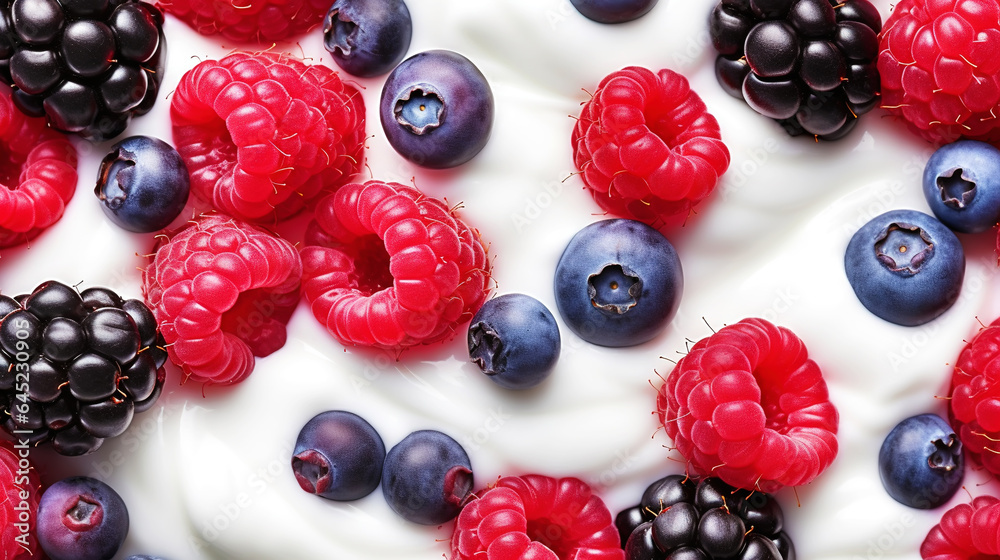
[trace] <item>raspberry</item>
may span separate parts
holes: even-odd
[[[594,199],[605,210],[615,215],[636,219],[655,227],[682,225],[696,204],[708,196],[729,164],[729,151],[721,139],[718,123],[684,77],[666,68],[656,74],[642,67],[628,67],[604,77],[591,99],[584,105],[572,135],[574,161]]]
[[[172,14],[203,35],[220,35],[232,41],[268,44],[304,34],[322,23],[324,15],[330,6],[330,0],[244,0],[237,2],[230,0],[159,0],[158,4],[164,11]]]
[[[969,455],[995,476],[1000,477],[1000,375],[997,368],[1000,364],[1000,317],[990,325],[980,330],[961,351],[952,374],[949,407],[949,415],[952,425]]]
[[[492,486],[481,492],[463,508],[457,520],[451,542],[452,560],[505,560],[518,558],[536,560],[624,560],[624,553],[620,548],[619,537],[610,512],[604,503],[587,484],[576,478],[557,479],[540,475],[526,475],[519,477],[502,477]]]
[[[25,560],[39,556],[40,551],[35,536],[36,515],[41,488],[37,472],[28,462],[28,468],[23,468],[28,459],[19,453],[12,443],[0,439],[0,549],[3,553],[3,560]],[[24,524],[28,525],[28,532],[23,532]],[[27,498],[22,497],[22,492],[27,492]]]
[[[974,499],[971,504],[960,504],[944,513],[940,523],[932,528],[920,547],[921,557],[926,560],[983,560],[1000,557],[1000,500],[991,496],[981,496]]]
[[[321,200],[307,232],[306,246],[303,250],[303,291],[315,316],[341,344],[396,349],[448,339],[454,336],[458,325],[469,321],[489,294],[490,266],[477,232],[471,229],[442,202],[406,185],[370,181],[363,184],[351,183]]]
[[[166,342],[170,359],[182,368],[187,378],[208,384],[234,384],[246,378],[254,368],[254,356],[264,357],[281,348],[286,340],[285,326],[298,301],[301,266],[299,255],[290,243],[254,226],[222,215],[214,214],[201,217],[185,228],[159,243],[153,261],[143,274],[143,292],[156,317]]]
[[[4,156],[0,163],[0,182],[5,188],[0,188],[0,247],[8,247],[27,242],[60,219],[67,204],[74,194],[77,182],[77,152],[71,143],[62,135],[48,128],[44,119],[27,117],[13,106],[9,87],[0,86],[0,143],[3,147]]]
[[[985,140],[997,140],[997,109],[1000,98],[1000,59],[995,55],[1000,49],[1000,5],[994,0],[965,0],[961,2],[938,2],[923,0],[902,0],[896,4],[880,36],[878,68],[882,78],[882,105],[889,113],[905,120],[912,131],[928,141],[942,143],[951,142],[961,137]]]
[[[343,83],[334,71],[321,65],[309,66],[294,57],[266,52],[253,54],[237,52],[217,61],[205,60],[184,75],[173,95],[171,109],[174,143],[190,171],[192,192],[222,212],[250,222],[288,218],[339,186],[360,169],[363,153],[364,129],[364,104],[358,90]]]
[[[657,409],[660,420],[679,451],[699,473],[711,474],[736,487],[771,493],[784,486],[799,486],[811,481],[830,465],[837,453],[838,412],[828,398],[826,383],[817,364],[809,358],[803,342],[792,332],[761,319],[751,318],[723,328],[694,345],[672,370],[658,394]]]

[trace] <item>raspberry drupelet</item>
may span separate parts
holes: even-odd
[[[980,496],[968,503],[960,504],[944,513],[940,523],[932,528],[921,545],[920,550],[921,557],[925,560],[986,560],[990,558],[997,558],[1000,552],[1000,500],[991,496]]]
[[[204,35],[219,35],[231,41],[268,45],[274,42],[294,38],[320,26],[324,15],[330,6],[330,0],[159,0],[158,4],[165,12],[173,14],[196,31]]]
[[[1000,375],[997,368],[1000,364],[1000,318],[980,330],[961,351],[952,374],[949,413],[950,420],[968,454],[996,477],[1000,477]]]

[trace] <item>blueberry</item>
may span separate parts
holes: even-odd
[[[583,15],[589,19],[599,23],[611,24],[632,21],[648,13],[656,4],[658,0],[571,0],[572,5]]]
[[[324,19],[324,45],[339,66],[348,73],[361,77],[374,77],[388,72],[400,62],[409,46],[412,33],[412,22],[406,4],[401,0],[334,0]]]
[[[389,143],[403,157],[423,167],[439,169],[454,167],[466,162],[480,152],[489,138],[493,122],[494,104],[492,92],[484,76],[474,64],[462,55],[447,50],[433,50],[417,54],[405,60],[391,72],[383,88],[380,103],[380,119]]]
[[[37,539],[44,552],[53,560],[106,560],[112,558],[122,545],[128,533],[129,523],[128,511],[123,500],[110,486],[98,480],[87,477],[72,477],[57,482],[44,491],[40,499],[37,514]]]
[[[510,389],[526,389],[541,383],[551,372],[560,354],[560,336],[557,324],[552,314],[545,305],[534,298],[524,294],[511,293],[486,301],[471,321],[468,332],[468,345],[470,357],[489,378],[502,387]]]
[[[125,560],[166,560],[160,557],[147,555],[146,555],[132,555]]]
[[[471,495],[473,484],[473,475],[470,461],[464,449],[455,440],[443,433],[432,430],[422,430],[411,433],[389,451],[386,457],[381,480],[383,494],[390,507],[400,516],[412,522],[427,525],[438,525],[454,518]]]
[[[359,499],[373,492],[379,483],[386,454],[386,450],[382,440],[373,427],[361,417],[352,413],[338,410],[320,413],[307,422],[300,432],[296,442],[291,463],[295,478],[303,490],[331,500],[344,501]]]
[[[931,157],[924,168],[923,181],[923,192],[932,211],[938,219],[953,230],[965,233],[978,233],[992,228],[1000,215],[1000,150],[987,143],[971,140],[962,140],[941,147]]]
[[[848,280],[859,300],[873,314],[892,323],[907,326],[914,326],[926,323],[946,311],[957,300],[965,272],[965,260],[963,248],[955,234],[932,216],[912,210],[893,210],[876,217],[860,228],[849,242],[845,256],[845,267]]]
[[[583,339],[598,345],[616,347],[637,345],[651,339],[663,330],[676,312],[683,285],[681,263],[672,245],[663,235],[643,223],[626,219],[610,219],[591,224],[575,234],[557,263],[554,285],[558,310],[570,328]]]
[[[189,173],[183,161],[173,147],[159,139],[143,136],[133,136],[116,143],[101,162],[95,192],[102,203],[102,208],[109,219],[117,225],[129,231],[144,233],[157,231],[169,225],[183,210],[189,195]]]
[[[955,433],[945,420],[934,414],[921,414],[904,420],[894,427],[882,444],[879,455],[879,472],[883,485],[890,496],[902,504],[919,509],[931,509],[941,506],[951,498],[961,485],[964,474],[964,464],[961,443]]]

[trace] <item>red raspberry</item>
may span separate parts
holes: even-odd
[[[980,330],[967,344],[960,353],[952,375],[949,406],[949,414],[952,424],[969,455],[983,465],[987,470],[1000,478],[1000,368],[1000,317],[990,325]]]
[[[677,364],[658,393],[657,404],[659,418],[677,448],[698,473],[717,476],[735,487],[773,492],[784,486],[797,486],[809,483],[831,464],[837,453],[838,412],[829,400],[826,383],[817,364],[809,358],[803,342],[792,332],[761,319],[749,318],[724,328],[695,344]]]
[[[591,99],[584,106],[572,134],[574,161],[593,197],[601,207],[612,214],[635,219],[656,227],[681,225],[696,204],[708,196],[729,164],[729,151],[721,139],[718,123],[684,77],[666,68],[657,74],[642,67],[628,67],[604,77]]]
[[[971,504],[960,504],[944,513],[940,523],[932,528],[921,545],[920,552],[923,559],[930,560],[984,560],[1000,558],[1000,500],[991,496],[981,496],[974,499]]]
[[[317,204],[315,220],[310,224],[303,252],[303,290],[315,316],[341,344],[396,349],[449,339],[457,333],[456,327],[470,320],[489,294],[490,266],[478,233],[471,229],[442,202],[406,185],[370,181],[363,184],[348,184]]]
[[[343,83],[335,72],[321,65],[308,66],[294,57],[265,52],[254,54],[237,52],[218,61],[206,60],[185,74],[174,92],[171,105],[174,143],[191,173],[191,191],[221,211],[238,218],[257,221],[288,218],[334,190],[360,169],[363,153],[365,108],[359,91]]]
[[[0,85],[0,144],[4,153],[0,166],[0,248],[26,243],[62,217],[65,207],[74,194],[77,182],[77,151],[65,136],[49,128],[44,118],[27,117],[12,104],[10,87]]]
[[[620,547],[620,539],[610,512],[604,503],[587,484],[576,478],[557,479],[540,475],[526,475],[519,477],[502,477],[491,487],[475,494],[477,497],[464,506],[457,520],[451,542],[452,560],[624,560],[625,556]]]
[[[159,0],[158,5],[166,12],[171,13],[203,35],[219,35],[236,42],[252,42],[260,44],[270,44],[304,34],[322,23],[323,17],[330,6],[330,0]]]
[[[254,368],[254,356],[266,356],[283,346],[286,339],[285,325],[298,302],[301,264],[298,254],[291,244],[256,227],[222,215],[206,215],[159,243],[153,262],[143,272],[143,293],[159,324],[171,360],[182,368],[187,378],[210,384],[232,384],[244,380]]]
[[[5,560],[25,560],[36,557],[40,554],[35,535],[36,514],[41,490],[37,472],[24,455],[10,442],[0,440],[0,559]],[[24,532],[26,523],[28,531]]]
[[[927,141],[945,143],[964,137],[983,140],[1000,138],[993,130],[999,125],[997,109],[1000,98],[1000,44],[1000,7],[996,0],[964,0],[958,1],[902,0],[895,5],[880,34],[878,67],[881,77],[882,107],[905,120],[912,131]]]

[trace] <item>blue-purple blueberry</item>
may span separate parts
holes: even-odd
[[[961,442],[949,424],[938,415],[928,413],[907,418],[894,427],[883,442],[880,450],[878,463],[881,480],[888,494],[897,501],[910,507],[921,509],[933,509],[946,503],[961,486],[964,474],[964,463]]]
[[[963,246],[953,232],[932,216],[913,210],[893,210],[877,216],[860,228],[850,240],[845,255],[845,268],[848,280],[859,300],[870,312],[887,321],[904,326],[915,326],[929,322],[943,313],[957,300],[964,277],[965,261]]]
[[[391,509],[408,521],[426,525],[437,525],[455,518],[471,495],[474,482],[471,463],[467,454],[460,444],[444,433],[433,430],[420,430],[408,435],[388,452],[382,474],[382,492]]]
[[[992,229],[1000,216],[1000,150],[988,143],[972,140],[962,140],[943,146],[933,153],[923,171],[923,192],[932,211],[939,220],[953,230],[965,233],[977,233]]]
[[[556,268],[554,286],[558,310],[570,329],[586,341],[603,346],[617,347],[637,345],[653,338],[665,328],[676,312],[683,287],[681,263],[671,243],[656,230],[641,222],[625,219],[611,219],[590,224],[578,232],[570,241],[559,260]]]
[[[492,92],[484,75],[469,59],[455,52],[444,50],[432,50],[419,53],[403,61],[390,74],[383,88],[380,101],[380,119],[390,145],[407,160],[424,167],[438,169],[455,167],[468,161],[481,151],[489,139],[494,117],[494,102]]]
[[[510,389],[524,389],[536,386],[550,375],[559,357],[561,341],[558,326],[553,315],[546,306],[533,297],[518,293],[510,293],[486,301],[470,322],[467,339],[470,358],[490,379],[502,387]]]
[[[403,0],[334,0],[324,19],[324,43],[326,50],[331,53],[335,62],[345,71],[358,77],[372,77],[387,73],[401,61],[409,46],[412,34],[412,24],[409,11]]]
[[[190,179],[186,165],[173,147],[162,140],[145,136],[132,136],[118,142],[102,160],[99,170],[95,191],[105,214],[113,223],[129,231],[143,233],[153,232],[165,228],[180,214],[188,200]]]
[[[53,560],[109,560],[113,558],[124,542],[129,528],[129,515],[124,501],[109,485],[89,477],[71,477],[52,484],[41,496],[37,512],[37,539],[44,552]]]
[[[297,482],[304,491],[332,500],[341,501],[352,501],[366,496],[375,490],[379,483],[386,454],[384,443],[378,433],[366,420],[351,412],[336,410],[320,413],[307,422],[298,435],[291,462],[292,469]]]
[[[612,24],[632,21],[648,13],[656,4],[658,0],[571,0],[572,5],[583,15],[589,19],[599,23]]]

